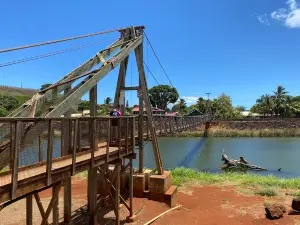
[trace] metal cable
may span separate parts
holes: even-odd
[[[152,76],[154,80],[155,80],[158,85],[159,85],[159,84],[153,73],[151,71],[145,62],[143,61],[144,64],[149,72]]]
[[[0,67],[4,67],[8,66],[22,63],[39,59],[44,58],[45,58],[61,54],[68,52],[70,52],[78,50],[89,47],[94,46],[100,43],[107,42],[105,41],[99,41],[92,44],[85,45],[81,45],[77,47],[69,48],[57,51],[44,54],[30,57],[25,58],[17,60],[11,61],[4,63],[0,64]]]
[[[150,41],[145,32],[146,31],[143,31],[144,35],[145,35],[146,39],[150,46],[159,64],[164,72],[172,87],[174,87],[171,81],[164,68],[162,65],[162,64],[157,55]]]
[[[68,38],[60,39],[52,41],[43,42],[41,43],[33,44],[22,46],[11,48],[4,49],[0,50],[0,53],[3,53],[18,50],[40,46],[52,44],[68,41],[78,39],[94,36],[103,34],[110,33],[123,30],[123,28],[118,28],[116,29],[108,30],[100,32],[96,32],[96,33],[82,35]]]

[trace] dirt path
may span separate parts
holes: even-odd
[[[260,224],[264,225],[271,224],[279,224],[300,225],[300,216],[289,216],[286,214],[279,220],[272,221],[265,218],[264,209],[264,204],[272,202],[280,202],[289,207],[291,202],[291,196],[271,197],[265,197],[248,195],[249,189],[243,189],[235,187],[201,186],[189,186],[187,185],[179,189],[179,193],[178,204],[183,206],[162,217],[153,223],[158,225],[201,224],[217,225],[224,224]],[[163,212],[169,209],[165,204],[151,201],[144,199],[140,199],[134,198],[134,212],[137,213],[137,220],[132,224],[137,225],[143,224]],[[73,179],[73,197],[72,209],[76,217],[74,220],[76,224],[87,224],[87,216],[84,216],[79,209],[87,203],[86,198],[87,181],[83,179]],[[25,215],[25,201],[22,200],[4,209],[0,213],[0,224],[26,224]],[[113,216],[113,212],[107,208],[100,212],[99,219],[104,217],[100,224],[114,224]],[[49,203],[51,191],[47,190],[40,194],[44,207]],[[36,204],[34,204],[34,224],[39,224],[41,220]],[[121,218],[124,222],[128,213],[125,207],[121,207]],[[61,191],[59,204],[60,208],[60,216],[62,216],[63,202],[62,193]],[[51,215],[49,221],[51,223]]]

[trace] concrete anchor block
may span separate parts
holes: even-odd
[[[165,194],[165,203],[171,208],[175,207],[177,204],[178,197],[177,190],[177,186],[173,185],[167,190],[167,192]]]
[[[150,193],[159,193],[163,194],[169,189],[172,184],[172,175],[170,171],[164,171],[164,174],[160,175],[151,175],[149,179],[149,189]]]
[[[144,198],[142,197],[144,197],[145,185],[145,175],[143,174],[134,174],[133,177],[133,189],[134,197]]]

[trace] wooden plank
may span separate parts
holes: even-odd
[[[100,60],[103,64],[105,66],[107,63],[103,56],[102,57],[101,53],[97,53],[97,55]]]
[[[115,165],[117,171],[116,182],[115,200],[116,212],[116,224],[119,225],[120,225],[120,209],[119,211],[120,207],[119,208],[120,204],[120,164],[116,164],[118,165]]]
[[[143,98],[145,105],[147,113],[147,119],[149,123],[151,135],[152,143],[153,148],[155,157],[156,165],[158,172],[159,175],[163,174],[163,168],[158,145],[156,132],[154,126],[153,128],[152,114],[150,101],[149,99],[147,86],[143,62],[143,46],[141,43],[135,50],[136,59],[138,68],[140,81],[142,90]]]
[[[129,143],[129,119],[127,116],[125,120],[126,120],[126,122],[125,139],[126,153],[129,154],[129,147],[128,149]]]
[[[77,118],[74,122],[74,135],[73,142],[72,159],[72,175],[73,177],[76,173],[76,153],[78,145],[78,135],[79,137],[78,133],[79,129],[78,128],[79,121]]]
[[[54,189],[52,196],[52,197],[49,204],[42,221],[41,225],[46,225],[47,223],[48,217],[49,217],[52,210],[55,205],[58,198],[58,196],[60,189],[62,185],[62,182],[60,182],[53,187]]]
[[[28,195],[26,198],[26,225],[32,225],[32,214],[33,216],[32,211],[32,195]]]
[[[144,115],[144,110],[143,112],[144,105],[142,96],[140,96],[139,99],[139,116],[138,133],[138,137],[139,155],[139,173],[142,173],[144,168],[144,145],[143,147],[144,141],[143,135],[144,125],[143,121]],[[139,82],[141,86],[141,82],[139,78]]]
[[[88,210],[90,217],[90,224],[97,225],[97,217],[96,212],[97,202],[97,168],[91,168],[88,172]]]
[[[14,131],[14,146],[12,158],[12,166],[11,187],[11,200],[15,199],[16,198],[16,194],[18,182],[18,175],[19,157],[20,146],[21,134],[20,130],[21,124],[21,122],[20,121],[16,121]]]
[[[118,118],[118,155],[120,158],[121,146],[121,132],[122,126],[121,128],[122,118]]]
[[[129,180],[129,205],[130,209],[129,212],[130,212],[129,216],[132,217],[133,215],[133,161],[134,160],[130,159],[130,173],[129,177],[130,175]]]
[[[42,218],[42,220],[45,216],[45,211],[42,204],[41,200],[38,194],[39,193],[34,193],[34,196],[38,207]],[[47,225],[49,224],[47,220],[46,223]]]
[[[48,135],[47,152],[47,164],[46,168],[47,180],[47,185],[50,185],[52,181],[51,182],[52,165],[53,146],[53,137],[54,133],[53,126],[53,122],[54,121],[50,120],[48,122]]]
[[[139,88],[139,86],[134,86],[130,87],[124,87],[120,90],[131,91],[136,90],[136,92]]]
[[[108,122],[107,135],[107,139],[106,154],[106,163],[108,163],[109,159],[109,151],[111,139],[111,120],[109,117]]]
[[[58,225],[59,223],[59,194],[53,204],[52,214],[53,214],[52,218],[53,222],[52,220],[52,225]],[[54,185],[52,188],[52,196],[55,196],[56,188]]]
[[[64,187],[64,224],[70,224],[71,222],[71,216],[72,198],[72,190],[71,181],[71,177],[69,177],[65,180]]]

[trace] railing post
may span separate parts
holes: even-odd
[[[91,168],[93,168],[95,164],[95,162],[94,161],[96,148],[98,148],[96,138],[96,120],[94,117],[91,121],[90,119],[91,127],[90,139],[91,145]]]
[[[159,128],[160,126],[160,135],[162,135],[162,116],[160,114]]]
[[[107,138],[106,153],[106,163],[108,163],[109,159],[109,151],[111,140],[111,120],[110,118],[108,119]]]
[[[129,120],[127,116],[126,118],[126,123],[125,138],[126,152],[127,156],[129,153],[128,144],[129,146],[128,142],[129,143],[128,139],[129,137],[128,132],[129,134]]]
[[[47,152],[47,165],[46,169],[47,179],[47,186],[51,184],[52,182],[52,164],[53,146],[53,121],[50,119],[48,122],[48,135]]]
[[[17,187],[18,179],[18,173],[19,159],[20,141],[21,136],[20,127],[21,123],[20,121],[16,121],[15,125],[14,134],[13,155],[12,153],[12,168],[11,185],[12,183],[11,190],[11,198],[12,200],[16,198]]]
[[[132,120],[132,132],[131,136],[132,142],[132,146],[133,148],[132,153],[135,153],[135,119],[137,118],[133,117]]]
[[[120,155],[121,151],[121,133],[122,125],[121,127],[122,118],[120,117],[117,119],[119,120],[118,123],[118,158],[122,157],[121,156],[121,153]]]
[[[76,172],[76,154],[78,143],[78,129],[79,131],[78,127],[79,121],[77,118],[74,122],[74,132],[73,136],[74,135],[73,141],[72,158],[72,176],[74,176]]]

